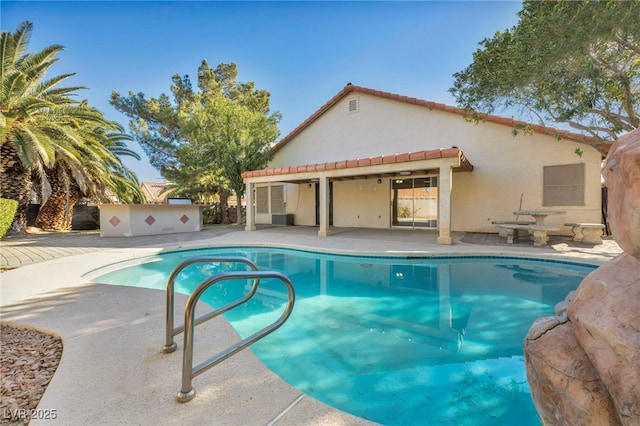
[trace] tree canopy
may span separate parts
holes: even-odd
[[[112,93],[111,104],[130,118],[130,126],[135,138],[148,156],[152,165],[157,168],[166,179],[170,180],[175,191],[201,201],[210,201],[214,193],[220,196],[220,201],[224,203],[229,192],[233,191],[239,199],[245,193],[241,172],[262,167],[270,160],[270,147],[280,134],[277,128],[280,117],[279,113],[270,111],[268,91],[255,89],[254,82],[242,83],[237,81],[237,68],[235,63],[218,65],[214,71],[204,60],[198,69],[198,90],[193,89],[189,76],[173,75],[171,88],[172,98],[162,93],[158,98],[147,99],[144,94],[130,92],[126,98],[116,92]],[[238,223],[241,219],[241,212],[238,208]]]
[[[23,228],[26,224],[26,209],[35,182],[40,189],[42,203],[49,202],[43,188],[50,187],[53,192],[59,189],[62,193],[50,193],[51,207],[49,217],[50,223],[67,223],[70,230],[73,204],[59,209],[61,203],[76,199],[68,195],[71,188],[77,188],[77,197],[86,196],[103,197],[108,188],[114,195],[127,199],[143,197],[134,174],[122,165],[118,155],[137,155],[122,144],[126,138],[120,126],[105,119],[102,113],[91,107],[84,101],[76,100],[77,91],[85,88],[76,86],[64,87],[60,85],[75,74],[65,74],[46,78],[64,47],[56,44],[51,45],[38,52],[28,52],[28,47],[34,24],[24,21],[14,33],[3,31],[0,38],[0,196],[19,201],[19,206],[16,221],[17,229]],[[64,181],[65,185],[55,185],[52,181]],[[58,207],[52,205],[57,200]]]
[[[591,136],[593,146],[614,141],[619,135],[640,127],[640,1],[602,1],[587,0],[583,1],[524,1],[517,25],[481,42],[470,66],[454,75],[454,85],[450,90],[461,107],[471,112],[490,113],[507,110],[519,114],[521,119],[545,125],[566,126],[579,133]]]

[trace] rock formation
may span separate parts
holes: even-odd
[[[608,206],[609,222],[614,237],[624,252],[587,276],[574,293],[556,307],[556,316],[538,319],[532,326],[524,342],[525,361],[528,379],[535,405],[544,424],[553,425],[640,425],[640,128],[620,138],[612,147],[602,169],[608,189]]]

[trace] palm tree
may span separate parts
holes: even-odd
[[[45,179],[45,167],[54,167],[56,147],[60,140],[68,139],[69,123],[85,120],[91,120],[96,117],[86,116],[84,110],[72,107],[78,103],[70,97],[82,87],[58,87],[58,85],[74,74],[65,74],[44,80],[46,73],[57,60],[56,55],[64,48],[59,45],[51,45],[37,53],[26,53],[33,26],[30,22],[23,22],[15,33],[1,32],[0,41],[0,197],[18,200],[19,206],[14,223],[23,228],[26,224],[26,211],[31,189],[31,172]]]
[[[104,140],[104,144],[111,153],[115,156],[117,160],[109,165],[110,173],[109,178],[106,182],[106,191],[100,194],[96,194],[96,201],[101,201],[108,202],[112,200],[104,195],[108,193],[116,195],[119,201],[123,203],[142,203],[147,201],[144,194],[141,189],[138,179],[135,173],[124,166],[120,159],[123,156],[131,157],[140,161],[141,157],[137,153],[126,146],[126,142],[134,141],[132,136],[124,132],[124,128],[118,123],[112,122],[113,129],[107,132]]]
[[[108,193],[116,195],[121,202],[142,202],[144,198],[135,175],[124,167],[120,159],[121,154],[140,159],[138,155],[126,147],[125,140],[132,140],[117,123],[99,120],[93,121],[100,121],[99,125],[86,125],[81,122],[75,133],[67,132],[67,136],[74,137],[56,146],[56,159],[53,167],[44,169],[52,192],[41,208],[34,224],[42,229],[63,231],[71,230],[74,207],[82,197],[96,201],[111,201],[106,198]],[[102,114],[82,103],[80,107],[101,117]]]
[[[34,181],[38,183],[39,189],[50,188],[51,192],[37,220],[38,224],[48,229],[70,230],[73,207],[80,197],[88,196],[100,201],[108,190],[125,202],[144,201],[135,175],[124,167],[118,156],[129,155],[139,158],[136,153],[126,148],[124,141],[131,140],[117,123],[107,121],[100,112],[72,98],[81,87],[57,87],[60,83],[75,74],[64,74],[44,81],[45,74],[57,60],[56,56],[63,48],[58,45],[52,45],[37,53],[26,53],[33,26],[30,22],[23,22],[15,33],[2,32],[0,43],[0,129],[0,197],[17,200],[19,205],[14,224],[15,228],[22,229],[26,224],[26,212]]]

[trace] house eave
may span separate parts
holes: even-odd
[[[460,149],[455,147],[432,150],[393,154],[316,164],[283,167],[244,172],[242,176],[245,182],[269,182],[273,181],[298,183],[311,181],[321,174],[333,180],[338,180],[393,177],[429,174],[436,171],[441,167],[451,167],[454,172],[473,171],[473,166]]]

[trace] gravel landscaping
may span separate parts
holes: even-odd
[[[33,329],[6,324],[0,324],[0,345],[2,349],[0,353],[0,424],[28,424],[32,416],[41,417],[36,408],[55,372],[59,364],[63,347],[61,338],[49,335]],[[48,412],[49,416],[56,414]]]

